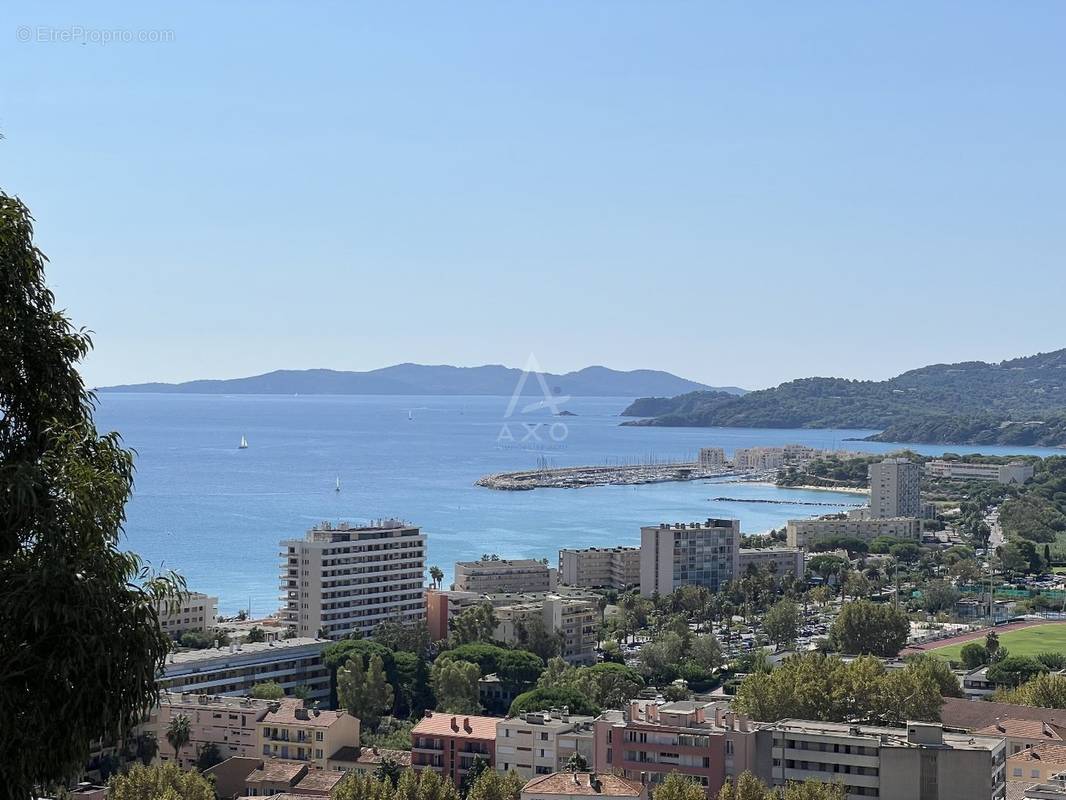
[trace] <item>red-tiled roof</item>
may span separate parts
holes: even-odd
[[[500,718],[470,715],[454,715],[437,712],[422,719],[412,730],[412,735],[444,736],[490,740],[496,740],[496,726]]]
[[[1007,759],[1011,761],[1038,761],[1051,764],[1066,764],[1066,746],[1057,744],[1041,743],[1012,755]]]
[[[557,772],[552,774],[533,778],[522,789],[522,793],[622,797],[641,797],[644,789],[640,784],[612,774],[601,774]],[[595,781],[599,782],[598,788]]]
[[[974,733],[981,734],[1041,740],[1052,742],[1064,742],[1063,729],[1048,723],[1037,720],[1001,719],[997,722],[974,731]]]
[[[993,725],[996,721],[1005,719],[1024,720],[1039,720],[1066,728],[1066,710],[1040,708],[979,700],[970,700],[958,698],[945,698],[941,710],[941,720],[946,727],[963,728],[970,731]]]
[[[288,725],[318,727],[329,727],[342,717],[348,714],[344,711],[318,710],[306,709],[294,704],[284,704],[279,710],[267,713],[260,723],[264,725]]]

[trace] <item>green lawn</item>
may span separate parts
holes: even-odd
[[[1050,651],[1066,652],[1066,623],[1051,623],[1018,630],[1005,632],[999,635],[1000,644],[1013,655],[1034,655],[1039,652]],[[952,645],[930,651],[950,660],[959,660],[962,645]],[[983,639],[975,640],[983,643]]]

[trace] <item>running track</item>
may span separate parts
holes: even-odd
[[[997,626],[993,628],[984,628],[968,633],[921,644],[906,647],[899,655],[904,656],[924,652],[943,647],[984,639],[989,631],[994,630],[999,634],[1007,632],[1035,626],[1051,624],[1066,624],[1062,621],[1048,620],[1033,620]]]

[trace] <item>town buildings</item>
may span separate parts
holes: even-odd
[[[716,591],[739,575],[740,522],[734,519],[708,519],[704,522],[663,524],[641,528],[640,577],[640,590],[642,595],[667,595],[682,585],[698,585]]]
[[[499,718],[470,715],[455,715],[427,711],[425,716],[411,731],[412,753],[412,766],[415,770],[432,769],[459,787],[474,758],[479,757],[490,766],[495,766],[496,728]]]
[[[1045,742],[1010,755],[1007,759],[1007,778],[1011,781],[1027,781],[1046,782],[1058,774],[1066,771],[1066,745],[1055,743]]]
[[[450,628],[449,622],[463,611],[484,601],[483,596],[478,592],[446,590],[426,589],[426,616],[428,631],[432,641],[440,641],[448,638]]]
[[[486,599],[493,605],[497,623],[495,638],[509,644],[521,643],[532,625],[542,624],[545,631],[560,633],[561,647],[560,656],[570,664],[579,665],[595,663],[599,616],[595,597],[581,594],[534,593],[486,595]]]
[[[805,554],[802,548],[796,547],[770,547],[766,548],[741,548],[739,552],[738,567],[740,577],[745,575],[750,568],[757,568],[765,570],[776,576],[790,575],[801,578],[805,575]]]
[[[520,795],[520,800],[586,800],[591,797],[608,799],[613,798],[620,800],[648,800],[647,788],[638,783],[615,775],[584,772],[573,772],[566,771],[537,777],[529,781],[523,788]]]
[[[789,520],[786,525],[786,539],[788,546],[808,549],[816,543],[833,538],[853,538],[867,542],[879,537],[886,537],[918,543],[921,536],[921,521],[915,517],[859,519],[840,514],[834,514],[813,519]]]
[[[795,720],[784,720],[761,727],[757,735],[759,771],[765,781],[768,773],[773,785],[781,786],[790,781],[815,780],[825,782],[839,781],[844,784],[849,798],[873,797],[882,800],[1001,800],[1005,792],[1006,745],[1001,737],[946,732],[941,724],[908,722],[905,729]]]
[[[1006,464],[984,463],[945,460],[936,460],[925,463],[925,474],[932,478],[938,478],[960,480],[971,480],[997,482],[1010,485],[1021,485],[1033,477],[1035,467],[1025,462],[1013,462]]]
[[[173,639],[179,639],[183,633],[191,631],[208,635],[216,626],[218,618],[218,598],[197,592],[191,592],[174,601],[162,601],[157,606],[160,628]]]
[[[705,447],[700,449],[699,453],[698,462],[700,467],[706,469],[726,467],[727,461],[724,449],[719,447]]]
[[[545,563],[531,559],[484,559],[476,561],[455,562],[453,588],[458,591],[468,591],[483,594],[521,592],[545,592],[555,589],[556,574]]]
[[[575,752],[582,756],[588,765],[594,764],[594,744],[593,717],[570,715],[566,708],[542,712],[536,712],[500,720],[496,729],[496,767],[504,772],[513,770],[526,780],[563,771]]]
[[[598,772],[608,772],[654,787],[673,771],[699,781],[711,799],[715,797],[726,780],[733,780],[744,771],[754,771],[756,750],[755,727],[750,721],[715,704],[690,701],[666,703],[634,700],[624,709],[604,712],[594,723],[595,767]]]
[[[301,704],[281,703],[271,709],[258,724],[260,753],[264,757],[287,759],[311,763],[315,768],[325,769],[330,758],[343,747],[359,746],[360,721],[345,711],[322,710],[305,707]]]
[[[282,541],[281,587],[283,594],[282,619],[301,636],[321,636],[332,639],[343,639],[353,632],[369,636],[384,620],[415,624],[425,616],[424,579],[426,538],[416,526],[389,519],[361,527],[351,527],[345,522],[334,528],[329,522],[310,530],[305,538]]]
[[[563,585],[588,588],[611,588],[621,591],[640,584],[640,547],[624,547],[602,548],[591,547],[582,549],[560,549],[559,554],[559,583]]]
[[[922,470],[921,465],[904,458],[888,458],[878,463],[871,464],[868,469],[870,488],[870,502],[869,517],[881,519],[909,517],[919,518],[922,512],[920,494]]]
[[[201,748],[208,744],[216,745],[222,758],[239,757],[255,757],[259,751],[258,724],[278,702],[250,698],[191,693],[162,692],[157,706],[150,711],[146,721],[139,727],[138,732],[152,735],[160,745],[156,758],[163,763],[173,762],[183,769],[192,769]],[[166,746],[166,733],[172,720],[183,715],[189,720],[190,736],[187,744],[176,757],[172,749]],[[291,704],[299,704],[297,700],[285,700]]]
[[[385,759],[391,760],[402,768],[411,767],[411,752],[407,750],[400,750],[368,746],[364,747],[356,746],[342,748],[334,753],[327,761],[327,770],[343,772],[353,771],[362,774],[373,774]]]
[[[762,471],[782,468],[785,462],[784,448],[752,447],[750,448],[739,448],[734,451],[733,461],[735,469],[739,470],[752,471],[758,470]]]
[[[308,688],[308,700],[326,702],[329,697],[329,673],[322,660],[322,652],[328,641],[304,637],[267,642],[235,644],[224,647],[170,653],[157,681],[161,689],[180,693],[184,692],[212,695],[247,696],[256,684],[276,680],[289,695],[300,685]]]

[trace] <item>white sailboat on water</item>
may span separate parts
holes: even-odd
[[[239,449],[247,449],[249,445],[246,437],[242,434],[238,448]]]
[[[336,479],[335,488],[335,492],[339,493],[341,491],[341,487],[339,477],[339,475]]]

